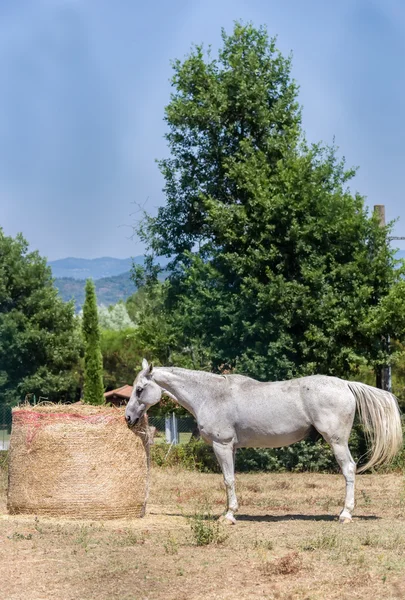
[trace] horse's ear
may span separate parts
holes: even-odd
[[[145,370],[149,368],[149,365],[146,359],[144,358],[142,361],[142,369]]]
[[[152,362],[149,366],[148,375],[151,376],[153,371],[153,366]]]

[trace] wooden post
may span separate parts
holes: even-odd
[[[379,223],[381,227],[385,227],[386,223],[385,214],[385,205],[374,205],[374,212],[377,216],[379,220]]]
[[[376,387],[391,392],[392,390],[392,382],[391,365],[384,365],[377,369],[376,374]],[[385,214],[385,205],[374,205],[374,213],[378,216],[380,227],[385,227],[386,223]],[[389,353],[390,345],[390,338],[389,333],[387,336],[382,338],[382,344]]]

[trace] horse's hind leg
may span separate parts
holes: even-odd
[[[334,379],[330,387],[326,386],[324,390],[318,389],[313,397],[313,425],[331,447],[345,479],[346,483],[345,505],[340,515],[340,522],[347,522],[351,520],[351,514],[354,508],[354,490],[356,466],[349,449],[348,442],[353,423],[356,407],[356,402],[352,393],[347,391],[347,384]]]
[[[339,520],[343,523],[350,522],[352,518],[352,512],[355,504],[354,499],[355,481],[356,465],[351,455],[347,442],[330,440],[326,439],[330,443],[337,461],[341,469],[346,482],[346,491],[344,508],[340,514]]]
[[[227,443],[213,442],[213,448],[221,468],[223,474],[227,497],[227,511],[224,518],[233,523],[235,523],[234,513],[238,510],[238,505],[235,490],[234,465],[234,458],[235,454],[234,450],[233,443]]]

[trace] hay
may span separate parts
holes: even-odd
[[[137,430],[130,430],[125,422],[123,409],[78,404],[71,405],[46,405],[13,409],[13,425],[10,441],[9,466],[8,509],[11,514],[25,513],[39,515],[86,519],[108,519],[140,517],[144,515],[148,490],[149,470],[149,439],[146,419]]]

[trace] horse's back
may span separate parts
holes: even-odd
[[[305,413],[300,392],[300,379],[268,383],[262,383],[245,378],[230,380],[230,392],[226,418],[233,421],[236,445],[240,446],[269,447],[278,447],[291,444],[304,438],[311,431],[311,424]]]

